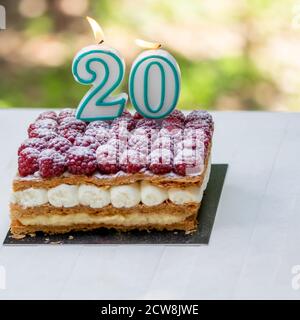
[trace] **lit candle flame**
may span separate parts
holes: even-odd
[[[140,39],[136,39],[135,41],[136,45],[137,45],[142,48],[147,49],[157,49],[161,47],[161,44],[152,42],[145,41]]]
[[[99,44],[103,42],[104,40],[104,33],[102,29],[98,23],[92,18],[88,16],[86,18],[88,21],[93,31],[95,39]]]

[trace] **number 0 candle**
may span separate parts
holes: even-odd
[[[76,117],[84,121],[105,120],[111,120],[121,115],[126,104],[128,97],[126,93],[122,93],[116,96],[111,96],[111,93],[119,86],[123,79],[125,71],[125,63],[118,51],[103,44],[103,33],[100,27],[95,20],[88,17],[87,18],[94,32],[98,45],[91,45],[80,50],[76,55],[73,61],[72,70],[74,77],[79,83],[92,86],[80,102],[76,112]]]
[[[149,42],[141,40],[136,40],[136,43],[141,47],[149,49],[141,53],[134,61],[129,76],[129,93],[131,101],[135,109],[146,118],[151,118],[158,119],[167,116],[176,106],[180,92],[180,69],[174,57],[166,51],[161,49],[159,44]]]

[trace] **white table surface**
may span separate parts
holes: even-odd
[[[141,298],[184,299],[281,298],[300,299],[300,290],[292,289],[292,267],[300,263],[300,113],[230,112],[213,112],[216,125],[213,150],[213,163],[230,163],[209,246],[154,246],[115,245],[21,246],[0,246],[0,265],[6,269],[6,290],[0,290],[0,299],[12,299],[16,298],[35,299],[130,299]],[[24,138],[27,125],[36,117],[40,110],[0,110],[0,134],[1,150],[0,157],[1,185],[0,199],[1,209],[0,238],[2,244],[8,229],[9,223],[8,206],[12,179],[16,169],[16,155],[17,147]]]

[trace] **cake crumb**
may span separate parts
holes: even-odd
[[[59,241],[51,241],[50,244],[61,244],[63,242]]]
[[[16,235],[12,235],[11,238],[19,240],[20,239],[22,239],[26,237],[26,235],[20,234],[14,234]]]
[[[74,238],[74,237],[70,235],[68,238],[69,240],[73,240]]]
[[[189,235],[195,232],[196,230],[195,229],[193,230],[185,231],[185,235]]]
[[[29,233],[30,237],[36,237],[36,233],[30,233],[30,235]]]

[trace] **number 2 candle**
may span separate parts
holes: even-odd
[[[85,95],[80,102],[76,112],[76,118],[86,121],[103,120],[110,120],[120,116],[127,102],[128,97],[125,92],[115,96],[111,96],[111,93],[119,86],[123,79],[125,71],[125,62],[118,51],[103,44],[103,33],[100,27],[95,20],[88,17],[87,18],[94,32],[95,38],[99,44],[91,45],[84,48],[77,53],[73,61],[72,70],[74,77],[79,83],[93,86]]]
[[[164,50],[160,49],[160,44],[153,43],[141,40],[136,40],[137,45],[149,49],[141,53],[134,61],[129,76],[129,93],[131,101],[135,109],[146,118],[152,118],[157,119],[165,117],[176,107],[180,92],[180,69],[175,59],[171,54]]]

